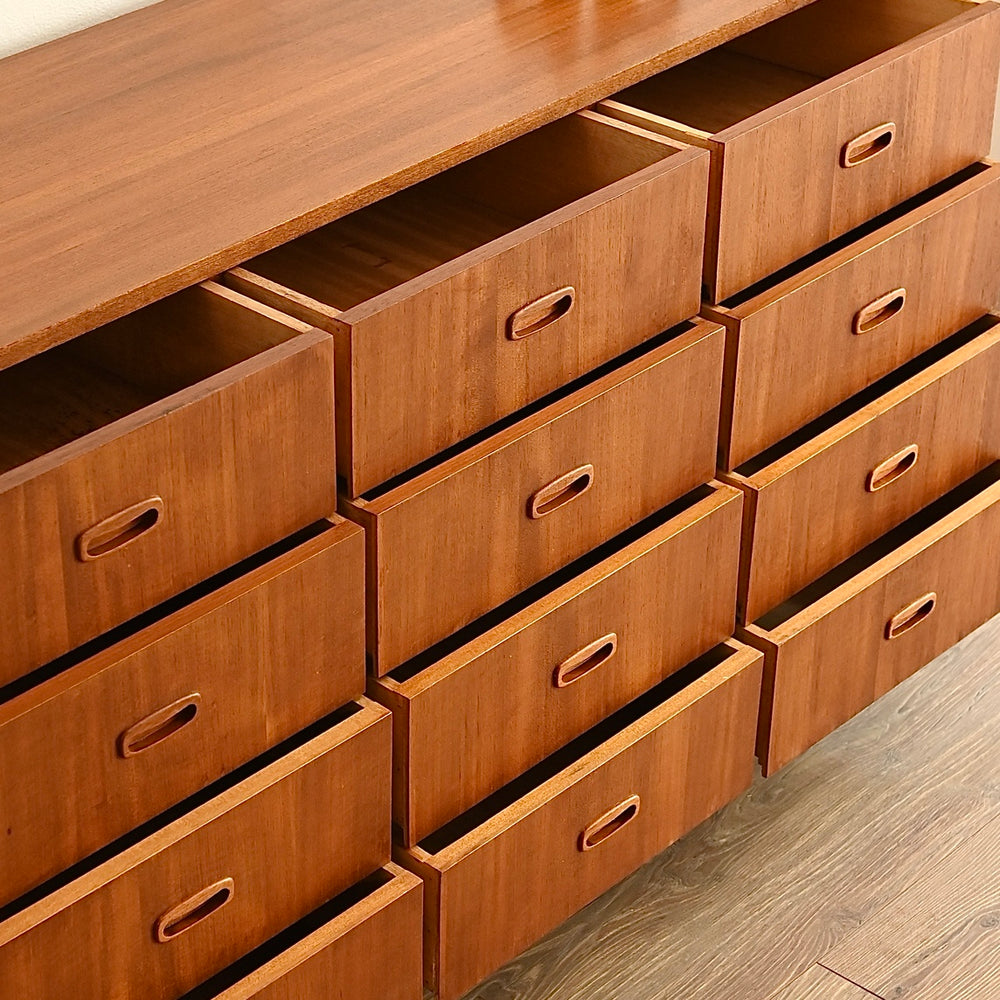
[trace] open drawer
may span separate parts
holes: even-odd
[[[393,864],[388,865],[331,900],[230,967],[185,995],[183,1000],[422,1000],[422,883],[417,877]]]
[[[739,601],[742,621],[753,621],[934,500],[1000,458],[1000,319],[988,315],[930,350],[724,478],[746,490],[746,526]]]
[[[364,693],[364,544],[360,528],[339,518],[336,524],[321,522],[271,547],[0,691],[0,812],[7,834],[0,841],[0,906],[44,881]]]
[[[698,311],[709,159],[704,152],[585,111],[563,118],[249,261],[220,280],[333,333],[336,343],[338,391],[338,468],[349,498],[366,492]]]
[[[341,501],[342,512],[366,528],[368,652],[375,672],[382,676],[714,476],[725,331],[701,319],[675,327],[525,411],[404,480],[352,502]]]
[[[365,699],[346,706],[39,888],[0,910],[0,979],[5,997],[59,1000],[72,996],[125,1000],[145,996],[174,1000],[384,865],[389,859],[389,713]]]
[[[418,842],[733,633],[740,544],[741,494],[730,486],[704,485],[502,606],[469,635],[460,634],[447,650],[424,656],[370,684],[369,695],[393,710],[394,818],[406,845]]]
[[[758,652],[731,640],[711,650],[470,811],[410,849],[397,848],[396,861],[425,880],[425,973],[427,986],[443,1000],[456,1000],[476,983],[714,813],[750,786],[755,766],[753,750],[763,659]]]
[[[818,0],[810,5],[628,89],[597,107],[606,113],[711,150],[713,160],[705,275],[707,298],[718,303],[886,209],[988,154],[1000,51],[1000,9],[995,4],[945,0],[904,3],[897,0]]]
[[[997,613],[1000,606],[1000,465],[996,463],[966,482],[738,633],[766,653],[758,752],[765,774],[773,773]]]
[[[335,501],[332,346],[327,335],[211,283],[188,290],[0,372],[0,521],[4,542],[4,572],[0,581],[1,686],[202,580],[333,512]]]
[[[722,405],[719,464],[724,471],[736,468],[954,332],[995,308],[1000,294],[1000,167],[977,163],[809,255],[803,267],[791,267],[718,306],[702,312],[727,326],[727,376]]]

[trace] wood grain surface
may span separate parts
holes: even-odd
[[[342,521],[292,546],[267,550],[268,562],[256,559],[240,573],[228,573],[200,588],[197,598],[175,601],[166,614],[148,616],[52,665],[45,678],[17,693],[4,689],[0,706],[0,820],[7,835],[0,839],[0,905],[4,904],[363,693],[364,685],[364,542],[358,526]],[[151,714],[194,695],[197,700],[194,716],[139,751],[123,757],[121,735]]]
[[[292,0],[254,5],[236,0],[169,0],[0,62],[0,118],[3,122],[0,275],[0,365],[6,365],[233,265],[493,146],[799,7],[808,0],[674,0],[667,6],[622,0],[433,0],[408,0],[380,6],[367,0]]]
[[[696,313],[699,309],[709,154],[585,111],[557,121],[252,260],[223,277],[228,284],[333,333],[336,345],[339,471],[349,498],[358,496]],[[511,339],[509,326],[517,310],[560,288],[573,295],[568,311],[532,335]]]
[[[341,512],[365,526],[368,549],[368,653],[379,676],[417,655],[612,537],[713,477],[724,344],[723,328],[700,320],[668,331],[590,381],[371,500],[341,501]],[[569,471],[591,467],[590,489],[565,491],[566,503],[542,517],[529,516],[530,499]],[[684,401],[662,420],[664,400]]]
[[[397,850],[396,862],[419,873],[426,869],[438,874],[426,891],[432,900],[425,944],[426,983],[444,1000],[455,1000],[475,981],[678,838],[747,788],[753,777],[752,745],[763,658],[754,650],[731,641],[689,665],[704,672],[678,690],[668,678],[665,701],[659,687],[639,701],[647,711],[593,749],[574,759],[571,744],[562,769],[451,842]],[[619,813],[626,802],[633,802],[630,818],[591,850],[581,847],[587,831]]]
[[[831,425],[831,413],[821,431],[747,478],[732,474],[722,478],[747,488],[752,509],[744,555],[740,587],[741,621],[751,622],[986,466],[1000,458],[1000,320],[988,316],[882,381],[886,391],[876,395],[876,387],[858,397],[856,410],[844,403],[842,418]],[[873,471],[886,464],[895,479],[872,491],[869,486]],[[894,456],[913,456],[913,466],[902,464]]]
[[[182,814],[154,824],[119,852],[90,860],[46,894],[29,894],[0,915],[0,972],[4,994],[52,1000],[74,994],[123,1000],[145,993],[167,1000],[176,998],[389,861],[390,718],[383,708],[363,699],[356,713],[316,735],[313,728],[291,751],[250,774],[238,771],[228,787]],[[226,877],[232,880],[232,898],[170,941],[160,942],[152,931],[164,914]]]
[[[789,269],[722,309],[705,309],[705,314],[725,323],[730,334],[727,347],[733,371],[723,401],[721,468],[734,469],[879,378],[997,306],[1000,298],[996,260],[1000,250],[1000,167],[977,166],[867,226],[860,234],[829,245],[804,267]],[[903,309],[864,336],[853,334],[853,319],[860,310],[889,291],[903,287],[907,295]],[[807,327],[809,337],[796,335]]]
[[[392,863],[319,909],[219,975],[184,996],[184,1000],[301,1000],[312,997],[327,1000],[419,1000],[422,996],[422,883],[417,877]],[[346,896],[350,903],[345,907],[340,903]],[[361,899],[355,898],[368,887]]]
[[[771,1000],[870,1000],[874,995],[856,984],[839,976],[820,965],[815,965],[804,974],[772,997]]]
[[[393,710],[394,816],[406,844],[415,843],[732,634],[735,611],[735,585],[740,549],[741,497],[738,491],[719,486],[635,539],[633,530],[614,552],[544,594],[414,675],[398,679],[391,675],[369,683],[370,696]],[[595,640],[607,652],[607,635],[614,635],[612,653],[573,683],[558,688],[553,679],[556,666]]]
[[[1000,619],[994,619],[769,780],[758,780],[750,791],[468,994],[473,1000],[768,1000],[811,969],[824,955],[1000,813],[996,720],[1000,715]]]
[[[7,683],[331,513],[335,500],[332,342],[327,335],[207,282],[0,374],[0,522],[3,526],[4,574],[0,579],[0,633],[3,637],[0,684]],[[81,559],[78,540],[94,526],[150,498],[160,501],[162,517],[149,529],[98,558]],[[139,410],[93,388],[86,374],[96,369],[147,401]],[[76,369],[77,393],[52,392],[48,376],[56,356]],[[4,462],[12,442],[49,449],[8,469]]]
[[[994,5],[941,0],[907,5],[893,0],[820,0],[812,5],[735,42],[732,47],[766,76],[777,75],[772,91],[792,94],[763,110],[761,88],[747,85],[747,73],[720,71],[716,54],[705,55],[616,96],[615,101],[667,119],[670,134],[675,122],[696,129],[691,139],[709,147],[714,160],[711,222],[706,247],[705,281],[709,300],[717,303],[989,153],[1000,48],[1000,10]],[[688,94],[696,92],[700,72],[732,86],[736,103],[747,102],[745,118],[709,136],[704,127],[716,123],[702,112],[698,96],[688,117]],[[841,160],[849,143],[885,122],[894,124],[894,141],[868,160],[849,169]],[[794,73],[809,74],[822,81],[807,89]],[[955,116],[950,109],[960,101],[964,114]]]
[[[863,984],[878,996],[895,1000],[990,1000],[1000,994],[1000,836],[1000,818],[995,818],[871,920],[863,925],[822,959],[822,964],[842,975]],[[996,750],[991,757],[996,764]]]

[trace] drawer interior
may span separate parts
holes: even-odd
[[[560,119],[249,261],[245,269],[305,295],[342,312],[421,275],[676,153],[682,147],[619,127],[585,111]]]
[[[919,0],[913,3],[901,3],[896,0],[819,0],[727,44],[670,69],[619,94],[616,100],[707,134],[717,133],[868,59],[886,51],[970,9],[966,0]]]
[[[1000,316],[986,315],[911,360],[775,444],[737,467],[733,472],[748,479],[825,431],[851,416],[890,391],[988,331],[1000,326]]]
[[[226,289],[210,284],[195,286],[0,372],[0,470],[1,474],[210,377],[304,332],[308,328],[297,321],[287,321]]]
[[[452,821],[419,842],[418,847],[429,855],[437,854],[492,818],[542,784],[581,759],[586,755],[707,674],[734,654],[734,647],[722,642],[627,705]]]
[[[755,621],[754,625],[765,630],[775,630],[803,610],[865,570],[951,513],[1000,480],[1000,462],[995,462],[875,541]]]

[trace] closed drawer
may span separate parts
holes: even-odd
[[[421,1000],[422,996],[422,883],[416,876],[390,863],[246,956],[242,960],[184,996],[184,1000],[380,1000]]]
[[[1000,463],[972,478],[744,630],[746,639],[767,652],[758,751],[765,773],[771,774],[1000,611]]]
[[[995,307],[1000,295],[1000,167],[977,164],[874,221],[858,235],[853,233],[816,254],[813,262],[705,313],[727,326],[729,370],[723,398],[719,463],[724,470],[737,468],[812,420]]]
[[[366,492],[698,311],[708,170],[706,153],[585,112],[554,122],[255,259],[222,280],[331,332],[337,342],[338,468],[350,498]]]
[[[536,409],[399,485],[342,506],[342,511],[365,527],[368,550],[368,649],[376,672],[383,675],[713,476],[723,355],[723,331],[719,326],[698,320],[666,333],[609,370],[600,369],[575,389]]]
[[[731,641],[700,658],[492,798],[415,847],[397,850],[397,861],[424,877],[426,898],[425,972],[427,985],[443,1000],[455,1000],[473,985],[745,790],[754,772],[753,741],[760,695],[761,654]]]
[[[416,662],[370,684],[370,695],[393,710],[395,791],[394,819],[408,845],[419,841],[733,633],[740,541],[741,495],[730,487],[705,485],[569,566],[532,593],[497,610],[504,619],[464,641],[459,647],[421,670]]]
[[[1000,319],[988,315],[903,367],[727,478],[747,491],[747,531],[740,585],[741,620],[751,622],[934,500],[1000,457]]]
[[[7,834],[0,843],[0,906],[30,889],[364,692],[364,549],[362,531],[350,522],[319,523],[61,660],[8,689],[0,708],[0,813]]]
[[[370,702],[346,707],[294,741],[235,774],[70,872],[0,911],[0,980],[9,996],[29,996],[36,1000],[60,1000],[73,995],[125,1000],[144,995],[173,1000],[368,875],[389,860],[389,713]]]
[[[332,349],[327,335],[208,283],[186,291],[0,373],[0,527],[4,540],[4,572],[0,581],[0,632],[3,636],[0,685],[6,684],[259,550],[331,513],[335,505]]]
[[[745,36],[624,91],[599,109],[711,150],[713,169],[705,275],[708,299],[719,302],[952,173],[989,154],[1000,45],[1000,21],[995,4],[941,0],[903,5],[894,0],[819,0]]]

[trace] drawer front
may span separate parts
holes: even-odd
[[[740,595],[744,621],[754,620],[836,565],[1000,457],[1000,320],[991,319],[983,334],[830,430],[748,480],[753,542]]]
[[[364,692],[364,552],[362,531],[348,522],[342,522],[265,564],[0,705],[0,800],[7,833],[0,856],[0,905],[10,901]]]
[[[993,8],[984,8],[961,16],[857,67],[718,135],[713,140],[724,157],[717,221],[719,234],[717,262],[707,261],[706,277],[713,302],[719,302],[989,153],[994,98],[990,82],[996,80],[1000,49],[1000,19]],[[889,122],[897,126],[892,144],[866,162],[848,168],[841,165],[842,152],[850,141]],[[867,16],[861,4],[857,16]]]
[[[1000,250],[1000,167],[993,166],[895,223],[776,287],[772,292],[731,310],[730,328],[736,355],[730,418],[724,415],[723,438],[730,437],[722,458],[725,468],[732,469],[994,307],[1000,292],[996,263]],[[906,292],[902,307],[865,334],[854,334],[855,319],[865,308],[898,290]]]
[[[334,505],[332,344],[316,331],[297,338],[223,374],[0,477],[0,518],[7,544],[6,571],[0,584],[0,625],[6,653],[0,666],[0,685],[9,682],[331,512]]]
[[[382,884],[314,930],[292,940],[284,951],[247,974],[236,979],[228,970],[217,978],[228,980],[224,985],[209,981],[184,1000],[383,1000],[420,1000],[423,996],[422,973],[422,883],[416,876],[391,864],[377,874]],[[310,924],[330,909],[328,905],[308,919]]]
[[[343,508],[369,530],[369,653],[381,675],[713,476],[723,349],[721,328],[699,323],[691,328],[605,377],[373,502]],[[665,400],[678,401],[666,416]]]
[[[733,633],[742,503],[738,491],[720,487],[695,505],[407,683],[376,685],[375,698],[396,709],[394,751],[397,785],[396,822],[411,845],[434,831]]]
[[[349,386],[350,397],[341,401],[340,418],[347,430],[339,469],[353,498],[693,315],[699,309],[708,155],[693,150],[673,156],[663,166],[642,171],[642,183],[619,183],[622,192],[613,197],[591,196],[569,210],[522,230],[516,243],[499,252],[471,254],[465,265],[431,283],[422,282],[406,294],[382,295],[368,307],[346,313],[351,332],[339,337],[338,367],[350,366],[340,383]],[[510,326],[516,312],[537,303],[539,331],[512,340]],[[542,300],[561,289],[571,290],[547,305]],[[568,294],[572,305],[561,315]]]
[[[924,537],[913,541],[894,555],[888,568],[869,572],[772,633],[754,626],[747,630],[747,639],[768,650],[764,690],[771,693],[762,704],[762,726],[758,751],[766,773],[770,775],[1000,611],[1000,497],[1000,488],[995,483],[980,498],[948,517]],[[926,613],[930,594],[936,595],[932,610]],[[900,634],[886,637],[891,623]]]
[[[454,999],[745,790],[750,784],[754,768],[753,746],[760,686],[761,657],[742,647],[719,666],[663,705],[507,810],[439,854],[428,857],[415,852],[417,872],[427,876],[428,912],[438,914],[425,943],[428,985],[443,1000]],[[624,822],[612,833],[616,816]],[[584,835],[594,847],[584,850]]]
[[[11,994],[47,1000],[77,995],[129,1000],[141,993],[169,1000],[176,998],[384,864],[388,854],[390,724],[387,713],[370,704],[355,715],[274,765],[202,807],[216,812],[205,822],[197,809],[0,925],[0,979]]]

